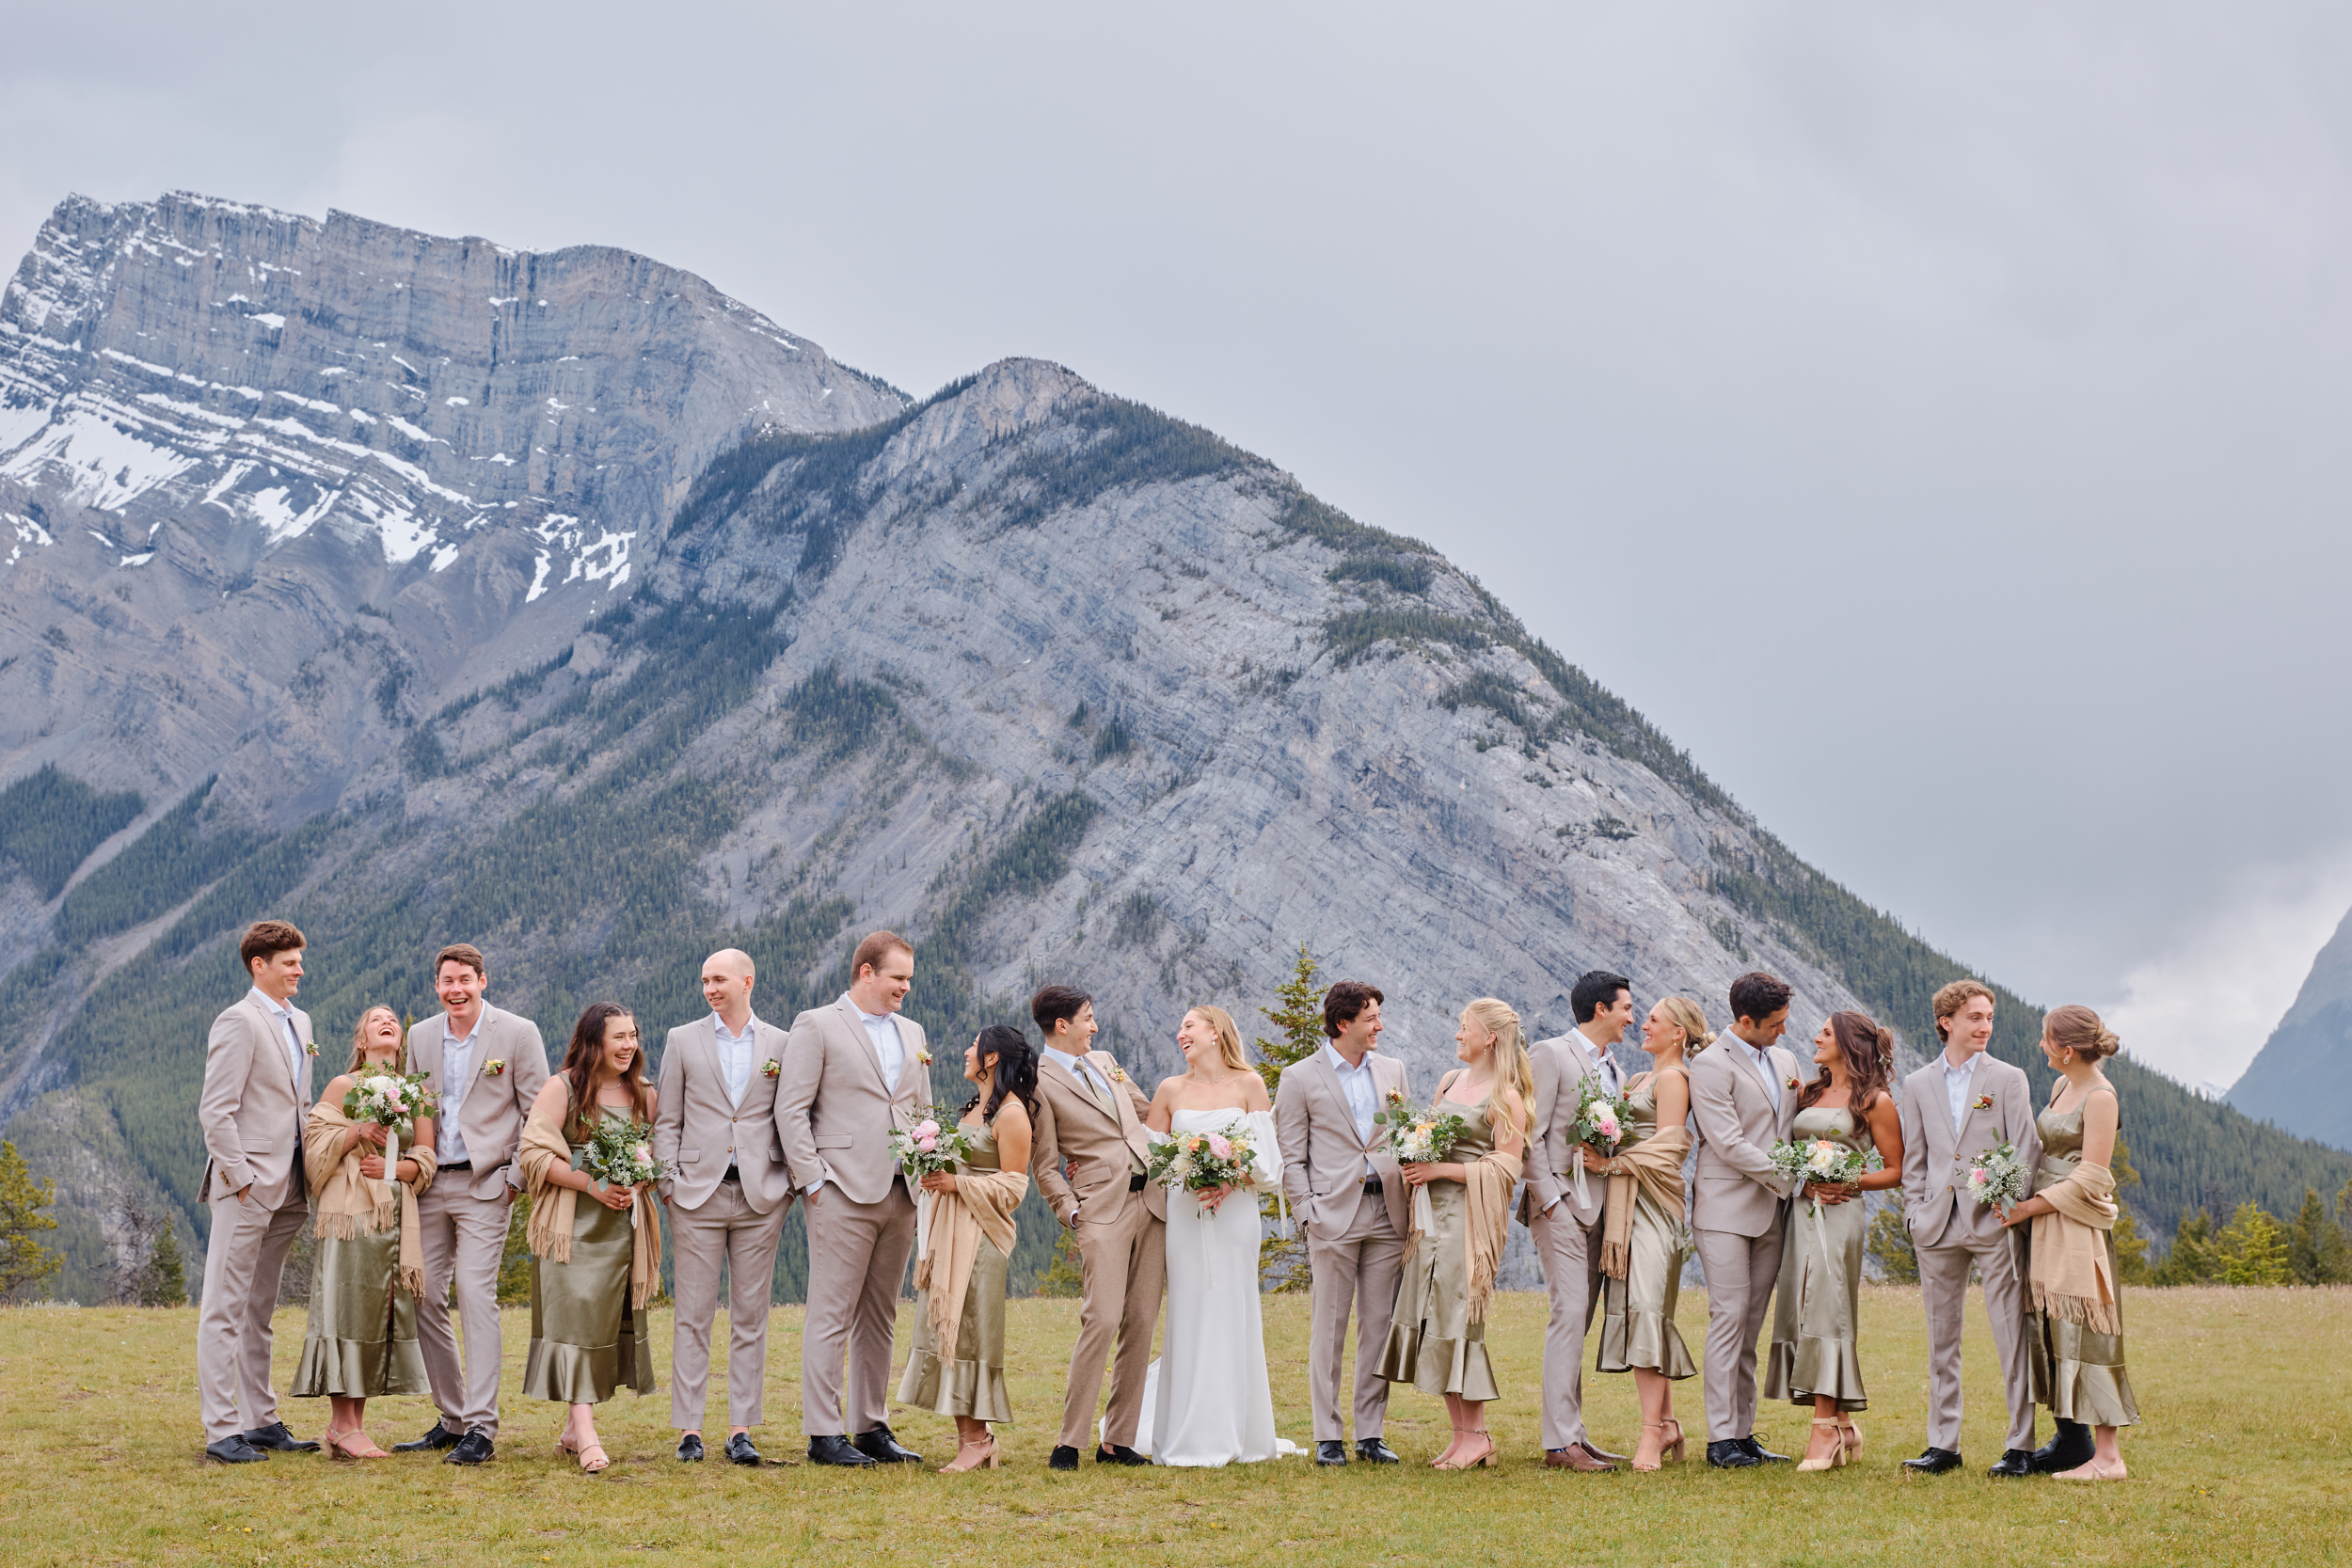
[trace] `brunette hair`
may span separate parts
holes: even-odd
[[[904,951],[911,958],[914,951],[910,942],[893,931],[878,930],[863,938],[853,952],[850,964],[850,978],[853,984],[860,974],[870,967],[879,974],[880,964],[895,953]]]
[[[1033,995],[1030,1006],[1032,1019],[1044,1036],[1050,1039],[1054,1035],[1057,1022],[1074,1019],[1077,1012],[1092,1000],[1090,995],[1073,987],[1054,984],[1041,988]]]
[[[2044,1034],[2081,1059],[2095,1061],[2113,1056],[2121,1049],[2121,1040],[2105,1025],[2094,1009],[2079,1005],[2067,1005],[2054,1009],[2044,1017]]]
[[[1743,1018],[1758,1022],[1788,1005],[1794,989],[1767,972],[1756,971],[1741,974],[1733,981],[1729,990],[1729,1005],[1735,1021]]]
[[[1947,1022],[1973,999],[1982,997],[1990,1002],[1994,1000],[1994,993],[1988,986],[1972,978],[1962,978],[1948,983],[1939,989],[1932,997],[1931,1007],[1935,1029],[1939,1039],[1948,1039]]]
[[[1685,1037],[1683,1049],[1686,1060],[1694,1056],[1713,1042],[1716,1037],[1708,1027],[1703,1011],[1693,1000],[1678,995],[1673,995],[1661,999],[1659,1005],[1669,1020],[1684,1031]]]
[[[1613,1006],[1618,991],[1631,992],[1631,984],[1628,977],[1610,972],[1597,970],[1583,974],[1573,987],[1570,999],[1573,1022],[1587,1023],[1604,1007]]]
[[[983,1123],[991,1123],[1008,1099],[1017,1100],[1033,1116],[1039,1065],[1037,1052],[1025,1032],[1014,1025],[992,1024],[979,1031],[976,1044],[980,1064],[992,1056],[997,1058],[984,1105],[977,1092],[963,1106],[960,1116],[980,1105]]]
[[[241,961],[250,976],[252,963],[258,958],[273,958],[280,952],[306,948],[307,943],[302,932],[289,922],[265,918],[251,925],[243,935],[239,947]]]
[[[1847,1009],[1833,1014],[1827,1023],[1843,1057],[1849,1086],[1848,1109],[1859,1132],[1867,1115],[1879,1097],[1891,1092],[1894,1040],[1891,1033],[1861,1011]],[[1816,1104],[1831,1085],[1831,1074],[1824,1070],[1806,1083],[1799,1093],[1799,1109]]]
[[[1350,979],[1343,979],[1333,984],[1326,993],[1323,1004],[1323,1020],[1327,1037],[1335,1038],[1351,1023],[1359,1018],[1369,1004],[1385,1004],[1385,995],[1379,989],[1368,983]]]
[[[374,1005],[364,1009],[354,1027],[351,1063],[344,1070],[345,1075],[357,1075],[365,1064],[365,1037],[369,1020],[378,1013],[392,1017],[397,1024],[399,1018],[388,1005]],[[393,1068],[396,1072],[405,1066],[406,1054],[405,1031],[393,1059]]]
[[[1464,1011],[1496,1037],[1493,1048],[1496,1085],[1488,1108],[1489,1129],[1499,1144],[1513,1122],[1505,1104],[1505,1090],[1517,1094],[1518,1107],[1518,1129],[1523,1137],[1532,1127],[1533,1076],[1522,1022],[1515,1009],[1496,998],[1479,998],[1469,1005]]]
[[[1218,1042],[1222,1066],[1232,1069],[1246,1070],[1249,1067],[1237,1027],[1230,1015],[1222,1008],[1209,1005],[1198,1005],[1187,1010],[1200,1016],[1210,1026]]]
[[[614,1002],[591,1003],[577,1022],[568,1043],[560,1074],[566,1082],[572,1103],[566,1121],[566,1137],[585,1136],[605,1072],[605,1040],[610,1021],[615,1017],[634,1018],[629,1009]],[[644,1126],[652,1122],[651,1086],[644,1075],[646,1056],[641,1037],[638,1053],[627,1074],[619,1080],[630,1089],[632,1119]]]
[[[458,962],[461,966],[472,969],[480,978],[486,979],[486,966],[484,956],[478,948],[469,943],[458,942],[446,946],[436,956],[432,972],[437,976],[440,967],[451,961]]]

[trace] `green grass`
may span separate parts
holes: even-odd
[[[2135,1291],[2126,1302],[2135,1384],[2145,1420],[2123,1437],[2132,1480],[2099,1487],[1986,1479],[2002,1427],[1990,1337],[1972,1299],[1966,1352],[1968,1471],[1929,1481],[1902,1476],[1898,1462],[1923,1446],[1924,1335],[1915,1290],[1871,1286],[1864,1297],[1862,1357],[1873,1395],[1859,1467],[1822,1475],[1710,1471],[1698,1462],[1703,1425],[1697,1380],[1678,1386],[1693,1461],[1653,1475],[1581,1476],[1541,1469],[1534,1414],[1543,1297],[1502,1294],[1488,1334],[1507,1396],[1489,1409],[1506,1461],[1498,1471],[1438,1475],[1424,1467],[1447,1433],[1439,1402],[1400,1389],[1388,1426],[1405,1467],[1319,1472],[1298,1459],[1214,1472],[1047,1471],[1076,1305],[1043,1298],[1011,1303],[1008,1370],[1020,1423],[1006,1432],[1007,1468],[969,1477],[823,1471],[797,1464],[799,1309],[775,1310],[761,1445],[772,1463],[756,1471],[672,1462],[667,1391],[606,1406],[601,1425],[615,1465],[592,1481],[551,1454],[557,1409],[517,1400],[528,1313],[508,1317],[505,1429],[496,1465],[468,1473],[413,1455],[362,1466],[295,1455],[239,1468],[201,1462],[193,1392],[193,1311],[27,1308],[0,1313],[0,1517],[12,1562],[521,1563],[668,1557],[742,1563],[1414,1563],[1947,1564],[2331,1562],[2352,1560],[2352,1491],[2337,1433],[2352,1389],[2352,1291],[2191,1289]],[[1307,1443],[1304,1298],[1264,1298],[1279,1430]],[[1629,1449],[1635,1426],[1630,1379],[1587,1374],[1587,1417],[1597,1442]],[[388,1445],[424,1430],[428,1404],[404,1397],[372,1406],[371,1433]],[[906,1412],[893,1425],[936,1464],[952,1453],[949,1422]],[[1759,1436],[1784,1452],[1802,1449],[1804,1415],[1780,1405],[1764,1411]],[[280,1383],[297,1356],[303,1319],[290,1309],[278,1322]],[[316,1436],[326,1402],[286,1402],[296,1431]],[[1681,1321],[1695,1346],[1705,1303],[1686,1293]],[[657,1320],[657,1369],[668,1372],[667,1314]],[[901,1356],[913,1308],[900,1310]]]

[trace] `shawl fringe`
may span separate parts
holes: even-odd
[[[550,1180],[553,1171],[574,1169],[571,1147],[562,1122],[568,1117],[569,1082],[559,1077],[554,1081],[565,1083],[566,1117],[551,1121],[534,1105],[522,1129],[517,1162],[532,1202],[526,1231],[527,1249],[547,1263],[568,1263],[571,1256],[579,1192]],[[645,1307],[658,1274],[660,1239],[659,1208],[640,1193],[635,1207],[630,1277],[631,1308]]]
[[[979,1242],[984,1238],[1009,1258],[1017,1235],[1013,1214],[1026,1194],[1029,1177],[1023,1171],[959,1170],[954,1193],[924,1195],[934,1210],[930,1223],[929,1250],[916,1263],[915,1285],[925,1291],[926,1312],[934,1335],[937,1358],[944,1363],[954,1361],[963,1303],[975,1269]]]
[[[1619,1151],[1616,1157],[1623,1169],[1609,1176],[1600,1261],[1605,1275],[1621,1280],[1627,1277],[1630,1254],[1629,1240],[1638,1186],[1668,1213],[1679,1216],[1684,1207],[1683,1161],[1693,1140],[1687,1127],[1664,1131]]]
[[[2114,1181],[2109,1167],[2079,1163],[2066,1179],[2039,1194],[2053,1205],[2054,1212],[2035,1215],[2031,1222],[2029,1281],[2034,1307],[2048,1316],[2109,1335],[2119,1332],[2117,1290],[2105,1232],[2110,1231],[2121,1211],[2113,1198]]]
[[[404,1148],[400,1156],[414,1161],[420,1171],[413,1182],[373,1180],[361,1174],[359,1150],[341,1150],[342,1136],[354,1124],[324,1098],[307,1113],[302,1153],[310,1186],[317,1195],[313,1230],[319,1240],[350,1241],[397,1228],[400,1235],[395,1283],[413,1296],[422,1295],[421,1243],[417,1200],[437,1174],[437,1166],[431,1148]]]
[[[1469,1298],[1468,1322],[1481,1324],[1486,1319],[1508,1227],[1510,1196],[1523,1169],[1523,1157],[1491,1149],[1465,1166],[1466,1206],[1465,1241]]]

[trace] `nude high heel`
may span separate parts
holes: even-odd
[[[1464,1433],[1465,1436],[1476,1436],[1486,1439],[1487,1446],[1484,1453],[1474,1459],[1458,1458],[1451,1462],[1438,1461],[1432,1467],[1442,1470],[1460,1470],[1475,1467],[1496,1467],[1498,1461],[1497,1448],[1489,1433],[1484,1430]]]
[[[1842,1440],[1849,1456],[1858,1456],[1864,1446],[1864,1437],[1858,1424],[1841,1412],[1838,1419]]]
[[[1685,1439],[1678,1419],[1670,1417],[1665,1421],[1642,1423],[1645,1433],[1655,1430],[1663,1433],[1671,1429],[1673,1435],[1671,1439],[1661,1438],[1660,1444],[1660,1462],[1645,1465],[1636,1457],[1631,1465],[1632,1470],[1646,1472],[1657,1472],[1668,1452],[1677,1464],[1685,1459]]]
[[[1844,1444],[1839,1423],[1836,1418],[1814,1418],[1811,1424],[1815,1429],[1827,1428],[1833,1433],[1834,1444],[1829,1456],[1818,1461],[1808,1457],[1800,1460],[1795,1468],[1801,1472],[1820,1472],[1838,1467],[1848,1463],[1848,1451]]]
[[[983,1444],[960,1444],[957,1459],[940,1467],[939,1473],[946,1474],[965,1473],[977,1468],[995,1469],[999,1467],[999,1452],[993,1432]]]

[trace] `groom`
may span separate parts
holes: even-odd
[[[1362,981],[1342,980],[1329,988],[1323,1004],[1326,1048],[1282,1070],[1273,1106],[1285,1193],[1305,1231],[1311,1288],[1309,1379],[1319,1466],[1348,1464],[1340,1398],[1342,1360],[1351,1304],[1359,1321],[1353,1403],[1357,1458],[1380,1465],[1400,1462],[1381,1438],[1391,1385],[1379,1373],[1381,1352],[1397,1295],[1407,1221],[1406,1187],[1375,1120],[1388,1094],[1406,1091],[1403,1064],[1375,1053],[1384,993]]]
[[[1059,1440],[1048,1462],[1055,1470],[1074,1470],[1091,1421],[1106,1359],[1118,1346],[1097,1463],[1139,1465],[1150,1463],[1133,1448],[1165,1281],[1166,1192],[1145,1177],[1148,1143],[1141,1120],[1150,1105],[1109,1053],[1092,1051],[1089,1042],[1098,1030],[1090,997],[1073,988],[1049,984],[1032,998],[1032,1016],[1049,1047],[1041,1056],[1036,1090],[1032,1173],[1047,1207],[1074,1233],[1084,1276],[1079,1332],[1072,1361]]]
[[[774,1121],[793,1182],[804,1195],[809,1266],[803,1347],[803,1420],[811,1463],[846,1466],[920,1462],[920,1455],[898,1445],[885,1419],[898,1296],[916,1231],[916,1212],[907,1180],[889,1152],[889,1133],[908,1127],[919,1089],[928,1096],[928,1053],[922,1028],[898,1015],[914,973],[912,947],[894,932],[877,931],[863,939],[852,955],[850,988],[834,1004],[798,1014],[786,1043],[774,1101]],[[842,1388],[847,1354],[847,1424]]]
[[[1627,977],[1597,970],[1579,978],[1569,996],[1575,1027],[1566,1034],[1531,1046],[1534,1134],[1518,1212],[1541,1255],[1550,1303],[1544,1358],[1542,1418],[1546,1466],[1589,1472],[1613,1472],[1624,1457],[1597,1449],[1586,1433],[1581,1412],[1581,1357],[1590,1317],[1601,1291],[1600,1230],[1607,1179],[1586,1175],[1580,1198],[1574,1169],[1578,1148],[1571,1132],[1581,1112],[1581,1086],[1587,1076],[1597,1079],[1613,1093],[1622,1090],[1624,1076],[1612,1053],[1632,1021],[1633,1005]]]

